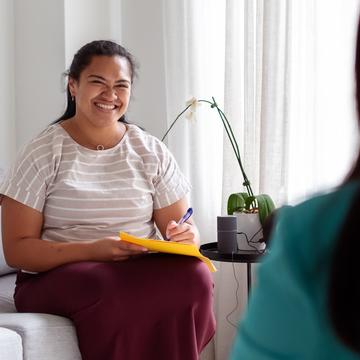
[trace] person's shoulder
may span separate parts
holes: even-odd
[[[128,137],[130,145],[138,149],[142,149],[145,153],[153,153],[157,154],[166,152],[168,151],[166,145],[155,136],[142,129],[136,125],[132,124],[127,124],[128,130]]]
[[[343,213],[349,206],[354,194],[360,187],[360,183],[355,181],[350,183],[344,184],[336,188],[329,191],[317,194],[293,207],[287,207],[282,211],[290,214],[288,216],[299,217],[311,221],[316,215],[335,214]]]
[[[41,144],[48,143],[49,141],[61,136],[63,131],[61,126],[58,124],[50,124],[44,128],[33,137],[28,143],[29,146],[35,146]]]
[[[41,168],[47,165],[51,167],[56,159],[60,159],[64,146],[70,140],[63,128],[58,124],[49,125],[36,135],[29,141],[20,147],[17,153],[16,163],[21,164],[25,163],[37,164]]]
[[[276,225],[276,230],[287,238],[282,244],[291,252],[295,251],[301,253],[305,256],[321,254],[325,255],[330,251],[333,242],[336,238],[342,224],[351,205],[351,202],[360,184],[355,182],[343,185],[326,193],[318,194],[303,202],[295,206],[287,206],[279,210]]]
[[[53,124],[48,126],[34,136],[31,140],[26,143],[21,147],[20,152],[21,153],[29,154],[29,152],[40,150],[43,152],[47,147],[52,147],[55,141],[55,139],[59,139],[61,132],[61,127],[57,124]]]
[[[141,142],[153,144],[152,143],[162,143],[159,139],[145,130],[138,126],[133,124],[127,124],[128,133],[128,137],[132,140],[137,140]]]

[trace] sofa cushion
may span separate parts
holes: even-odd
[[[1,229],[1,205],[0,208],[0,276],[6,274],[16,271],[16,270],[8,266],[5,260],[3,252],[3,247],[1,237],[2,236]]]
[[[0,327],[0,359],[5,360],[23,360],[23,355],[22,340],[19,334],[16,333],[16,332],[6,328]]]
[[[16,270],[12,268],[7,265],[4,257],[3,252],[2,242],[1,241],[0,252],[0,276],[6,274],[12,273],[16,271]],[[1,228],[0,230],[0,235],[1,233]],[[1,235],[0,237],[1,239]]]
[[[9,274],[1,276],[0,277],[0,313],[3,313],[16,312],[16,310],[14,304],[13,296],[15,287],[16,273],[11,273],[13,274]]]
[[[7,314],[0,314],[0,327],[4,327],[13,330],[21,336],[23,345],[24,360],[81,360],[75,329],[72,322],[68,319],[63,317],[52,315],[36,313],[9,313]]]

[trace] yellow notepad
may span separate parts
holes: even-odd
[[[139,238],[128,234],[124,232],[119,232],[120,239],[134,244],[140,245],[150,250],[166,253],[176,254],[180,255],[193,256],[198,258],[206,264],[211,272],[217,271],[216,267],[212,263],[209,259],[201,254],[198,248],[194,245],[188,244],[184,244],[176,242],[160,240]]]

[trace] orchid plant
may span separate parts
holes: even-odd
[[[192,118],[195,114],[198,104],[205,103],[211,106],[209,107],[216,110],[222,123],[233,150],[241,172],[243,180],[243,185],[246,191],[245,192],[235,193],[231,194],[228,199],[227,208],[228,214],[231,215],[235,212],[255,213],[258,212],[261,225],[263,224],[265,219],[275,208],[274,203],[270,196],[266,194],[254,195],[250,182],[246,174],[242,163],[238,144],[230,124],[225,114],[215,101],[213,96],[212,100],[198,99],[193,98],[186,102],[186,106],[177,116],[168,129],[162,138],[163,142],[179,118],[186,113]]]

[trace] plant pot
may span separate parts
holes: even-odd
[[[234,214],[237,218],[237,242],[239,250],[258,250],[260,251],[265,249],[266,244],[258,241],[263,238],[263,234],[262,227],[260,222],[258,213],[254,213],[234,212]]]

